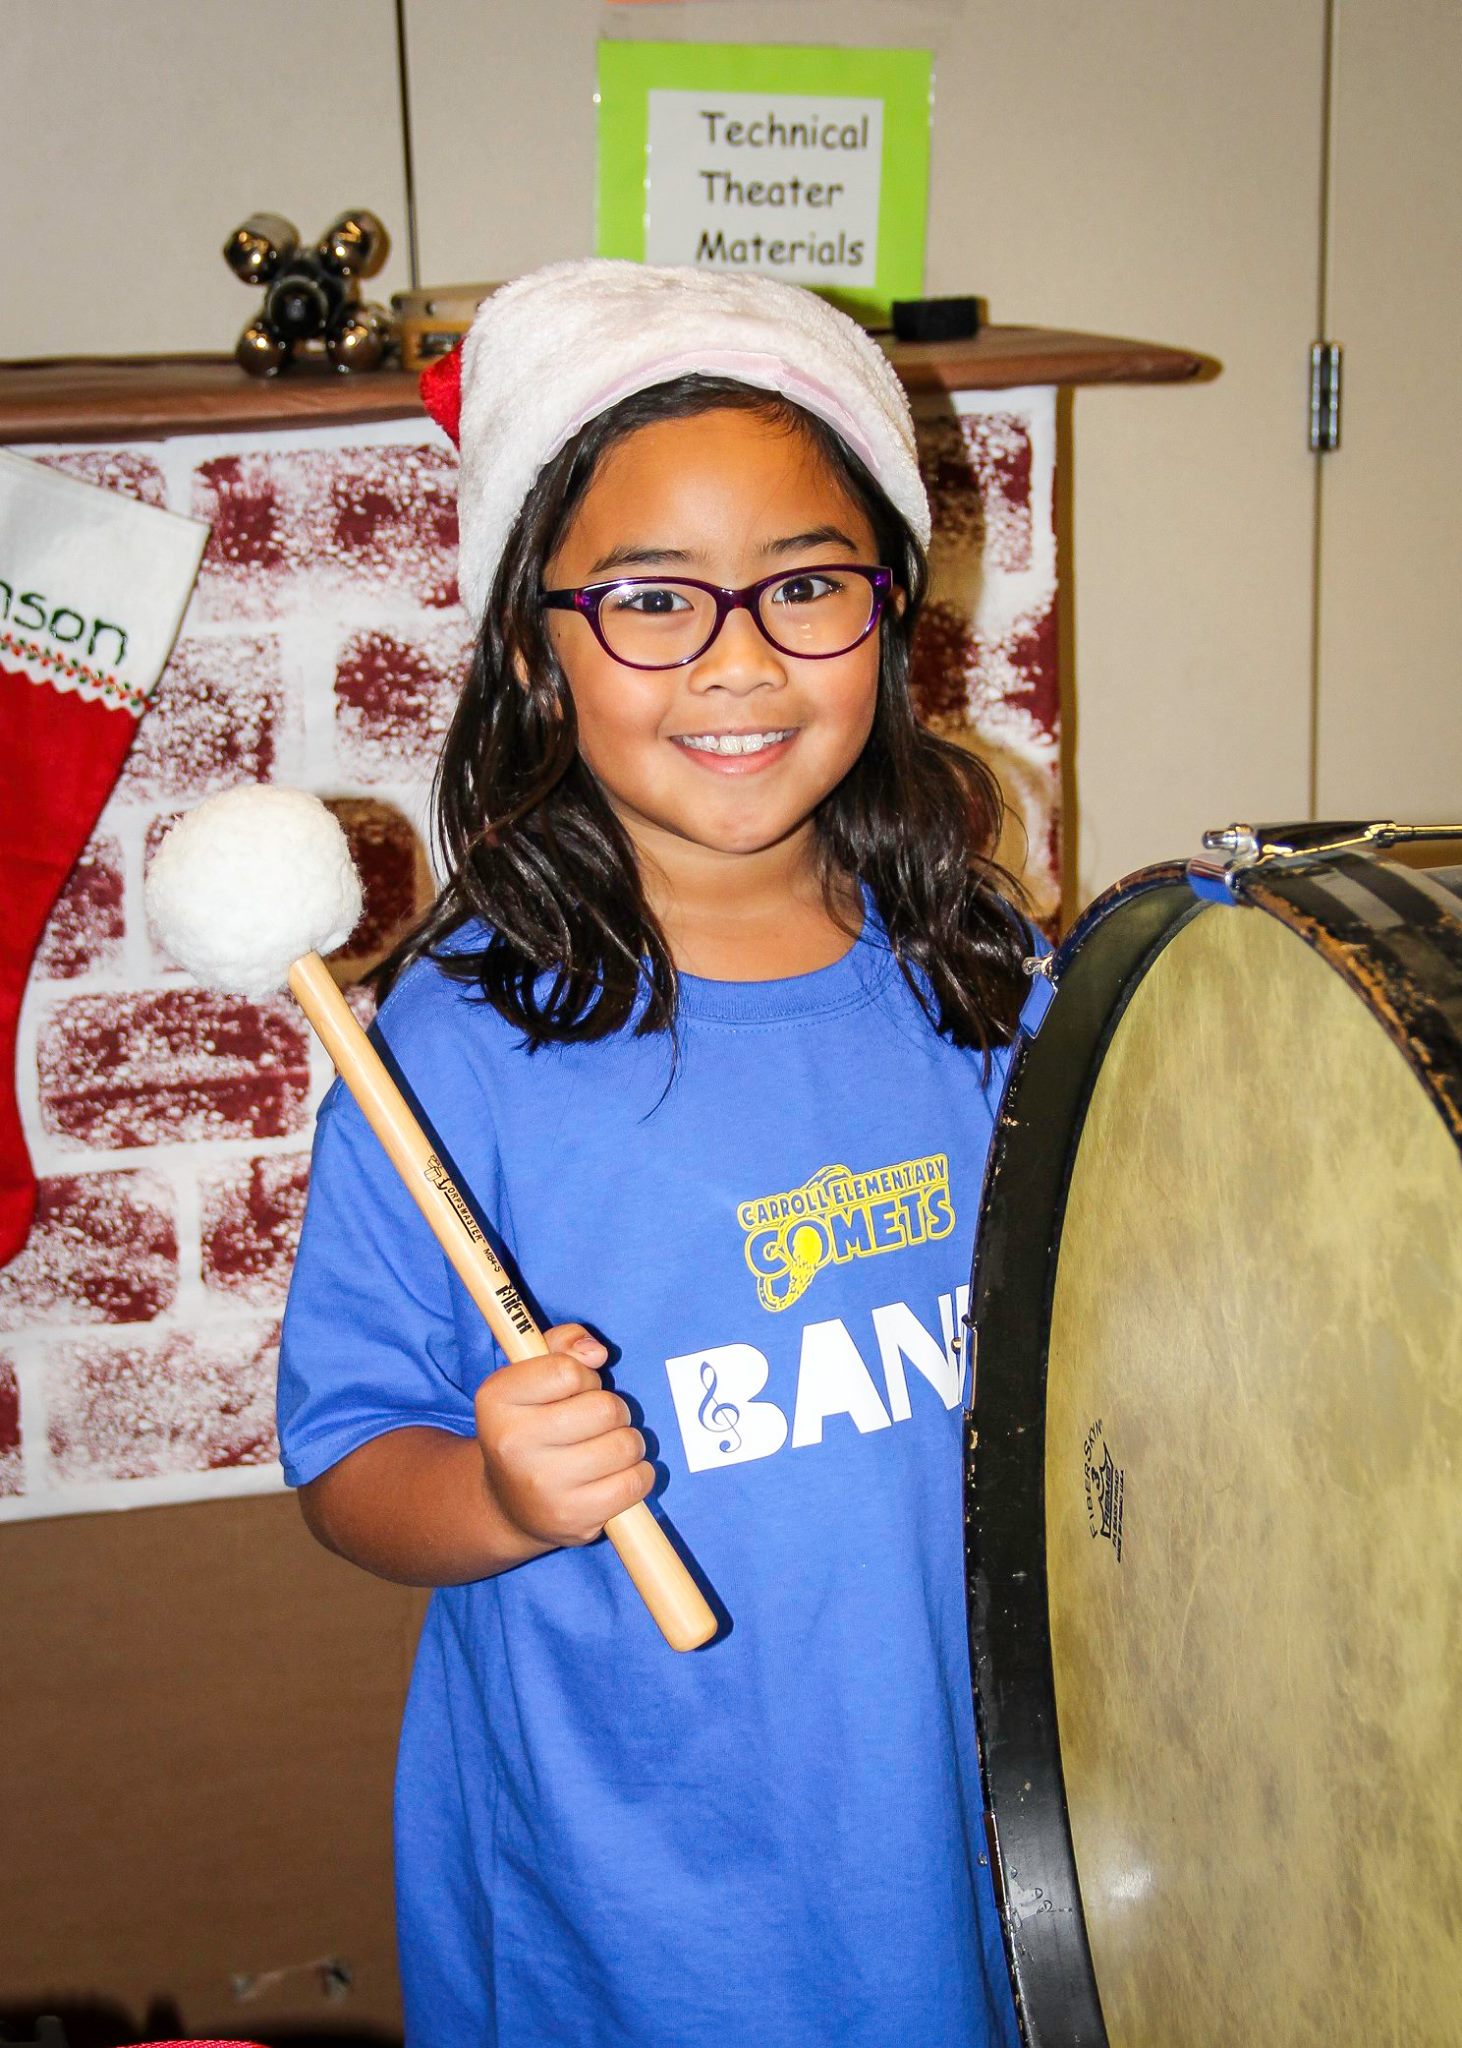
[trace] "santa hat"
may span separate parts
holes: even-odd
[[[470,616],[481,616],[507,538],[539,471],[586,423],[632,394],[692,373],[729,379],[783,395],[830,425],[866,467],[924,545],[930,537],[930,511],[918,467],[912,417],[901,384],[882,350],[857,324],[809,291],[751,275],[587,258],[548,266],[505,286],[485,302],[461,345],[429,367],[421,381],[426,409],[459,445],[460,589]]]

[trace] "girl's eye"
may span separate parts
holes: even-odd
[[[802,607],[822,599],[839,595],[846,587],[842,579],[822,573],[807,573],[789,577],[774,587],[771,597],[774,604]]]
[[[691,609],[687,595],[671,586],[642,586],[625,587],[613,594],[610,601],[613,611],[626,611],[644,616],[662,616]]]

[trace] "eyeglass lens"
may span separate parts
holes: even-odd
[[[717,613],[716,600],[706,591],[672,581],[639,581],[614,587],[601,598],[598,615],[600,630],[612,654],[632,664],[669,666],[699,656],[714,635]],[[866,577],[824,569],[791,573],[761,590],[756,613],[763,632],[777,649],[794,656],[826,657],[849,650],[863,636],[872,618],[877,594]]]

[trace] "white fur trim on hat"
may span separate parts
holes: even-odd
[[[683,267],[652,267],[614,259],[584,259],[547,266],[512,283],[484,302],[462,347],[460,435],[460,590],[470,616],[481,616],[508,534],[540,470],[583,425],[626,396],[693,371],[780,392],[831,425],[865,464],[924,545],[930,537],[930,513],[919,470],[911,413],[900,381],[880,348],[857,324],[811,292],[764,278]]]

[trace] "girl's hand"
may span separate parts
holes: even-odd
[[[546,1331],[547,1355],[504,1365],[486,1379],[475,1398],[477,1431],[490,1493],[501,1514],[535,1546],[583,1546],[599,1537],[606,1521],[648,1496],[654,1481],[653,1469],[645,1460],[645,1442],[622,1398],[602,1385],[598,1369],[607,1362],[607,1350],[580,1324],[565,1324]]]

